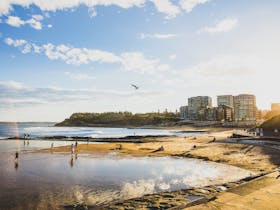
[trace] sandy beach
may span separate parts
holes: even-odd
[[[280,165],[280,150],[274,146],[279,146],[278,141],[273,144],[256,145],[234,142],[236,143],[228,143],[231,139],[227,138],[232,134],[230,130],[215,130],[208,135],[196,137],[153,137],[145,143],[138,143],[124,142],[100,144],[93,144],[79,143],[75,153],[82,154],[104,154],[115,153],[120,156],[151,157],[171,156],[200,159],[234,166],[251,171],[253,175],[247,179],[221,185],[217,186],[210,186],[172,192],[167,192],[149,195],[124,201],[108,206],[104,209],[203,209],[280,209],[280,205],[277,201],[280,194],[280,179],[275,179],[279,174],[276,170]],[[50,153],[69,153],[71,147],[66,146],[52,148],[33,151],[31,152]],[[213,142],[214,135],[216,140]]]

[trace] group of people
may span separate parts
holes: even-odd
[[[77,161],[78,156],[77,152],[75,153],[75,147],[77,150],[78,144],[77,140],[75,143],[75,145],[73,144],[71,144],[70,149],[71,157],[70,162],[70,166],[73,167],[74,165],[74,160],[73,155],[75,154],[75,158]]]
[[[28,147],[29,143],[29,140],[24,140],[24,146],[27,145]]]
[[[75,147],[77,150],[78,144],[77,140],[74,146],[74,144],[71,144],[70,150],[71,154],[70,164],[72,168],[74,164],[74,160],[73,155],[75,154],[75,159],[77,160],[78,156],[77,152],[76,155],[75,152]],[[19,165],[19,153],[17,150],[15,153],[15,166],[14,166],[16,170],[18,169]],[[27,145],[25,144],[29,145],[29,140],[25,141],[24,139],[24,145]],[[54,147],[54,143],[51,143],[51,149],[55,148]]]
[[[25,133],[23,135],[24,140],[25,139],[29,139],[30,137],[30,135]]]

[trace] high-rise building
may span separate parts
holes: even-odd
[[[199,96],[195,97],[192,97],[188,99],[188,119],[193,120],[199,120],[200,116],[199,112],[200,112],[204,109],[209,108],[207,107],[212,107],[212,101],[211,97],[207,96]]]
[[[234,106],[234,97],[231,95],[221,95],[217,96],[217,105],[220,106],[224,105],[229,106],[233,108]]]
[[[272,103],[271,106],[271,110],[274,111],[280,111],[280,103]]]
[[[188,117],[188,106],[181,106],[180,109],[180,118],[183,119],[187,119]]]
[[[254,95],[246,94],[240,94],[242,95],[234,96],[234,120],[237,121],[256,121],[256,114],[257,110],[256,103],[256,98]]]

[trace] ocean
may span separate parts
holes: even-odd
[[[22,137],[26,134],[30,135],[31,138],[43,137],[56,136],[79,137],[105,138],[113,138],[129,136],[159,135],[165,136],[177,135],[192,136],[203,135],[203,133],[196,132],[190,133],[179,133],[173,130],[161,129],[151,129],[129,128],[116,128],[94,127],[57,127],[53,125],[56,123],[42,123],[0,123],[0,139],[3,139],[11,137],[15,137],[17,136]]]

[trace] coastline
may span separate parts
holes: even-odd
[[[123,141],[117,142],[107,142],[104,144],[85,144],[79,143],[77,150],[78,154],[107,154],[113,152],[120,156],[151,157],[170,156],[184,158],[192,158],[215,162],[238,167],[251,171],[254,175],[252,177],[232,183],[224,183],[223,185],[189,189],[172,192],[167,192],[149,195],[145,195],[140,198],[136,198],[127,200],[104,207],[104,209],[133,209],[148,209],[152,207],[155,209],[165,208],[176,209],[182,209],[188,207],[195,209],[195,205],[203,205],[203,209],[211,209],[208,205],[216,200],[217,198],[222,199],[225,194],[233,190],[239,192],[242,185],[247,191],[250,187],[260,185],[258,180],[266,180],[267,175],[271,177],[276,176],[275,170],[280,166],[280,151],[268,145],[241,144],[237,142],[230,142],[227,138],[231,131],[222,131],[217,132],[213,132],[206,136],[192,137],[146,137],[145,141],[141,140],[138,142],[127,142]],[[51,149],[44,149],[32,151],[35,152],[69,153],[69,146],[64,146]],[[198,200],[189,199],[188,196],[200,196]],[[219,202],[218,204],[222,209],[226,202]],[[271,178],[271,183],[277,182],[279,185],[279,181]],[[257,193],[261,188],[256,189],[252,192]],[[217,140],[211,143],[214,135]],[[158,149],[163,145],[164,151]],[[280,204],[275,206],[280,208]],[[263,183],[265,188],[267,186]]]

